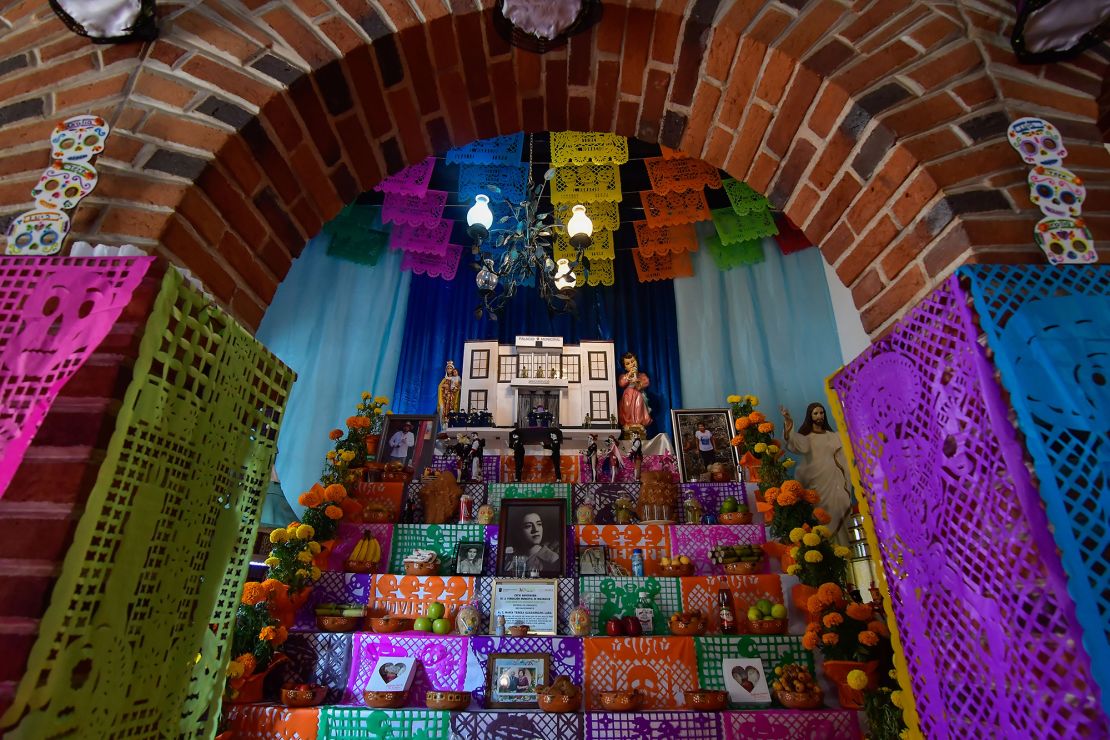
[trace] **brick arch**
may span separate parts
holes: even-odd
[[[1037,217],[1024,192],[1025,167],[1004,141],[1006,121],[1032,111],[1051,117],[1069,138],[1070,165],[1092,185],[1085,214],[1096,235],[1110,233],[1110,200],[1105,184],[1110,158],[1100,144],[1097,99],[1108,61],[1098,49],[1068,64],[1017,68],[1006,52],[1007,2],[992,16],[981,2],[920,3],[909,0],[660,3],[605,3],[602,22],[561,50],[540,57],[512,49],[492,31],[488,13],[470,2],[418,2],[210,0],[164,11],[162,35],[154,44],[94,47],[66,32],[47,10],[28,11],[21,2],[0,13],[12,28],[0,37],[0,96],[15,101],[1,108],[0,213],[18,213],[46,159],[43,143],[54,121],[74,112],[100,111],[115,130],[99,163],[101,183],[74,215],[74,235],[149,245],[197,273],[217,296],[248,324],[256,326],[292,260],[326,220],[383,175],[449,146],[510,131],[572,128],[611,131],[673,146],[703,158],[763,191],[813,238],[853,294],[867,329],[874,333],[962,261],[1037,260],[1029,232]]]

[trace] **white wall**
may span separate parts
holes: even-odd
[[[849,289],[843,285],[834,268],[822,259],[831,298],[838,335],[844,363],[847,364],[869,346],[870,340],[864,329],[858,312]]]

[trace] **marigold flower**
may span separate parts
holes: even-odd
[[[847,684],[853,689],[858,690],[862,690],[866,688],[869,682],[866,673],[858,669],[854,669],[847,674]]]
[[[777,487],[773,487],[767,489],[764,493],[764,498],[766,502],[770,503],[774,503],[774,501],[777,497],[781,490]]]
[[[837,584],[829,582],[821,585],[818,589],[818,594],[823,602],[830,604],[842,598],[843,596],[843,591]]]
[[[815,490],[811,489],[806,489],[803,493],[803,497],[805,501],[809,503],[814,505],[819,502],[819,495]],[[792,462],[791,460],[786,462]]]
[[[831,517],[824,509],[820,508],[814,508],[814,516],[820,524],[829,524],[831,521]]]
[[[264,561],[265,565],[270,568],[274,568],[280,564],[280,560],[276,557],[270,556],[272,557],[267,557]]]
[[[244,667],[238,661],[231,661],[228,665],[226,673],[229,678],[234,679],[241,678],[244,674]]]
[[[818,525],[811,530],[813,531],[823,538],[827,539],[831,537],[831,531],[826,527],[822,525]]]
[[[817,645],[817,635],[813,632],[807,632],[802,639],[802,647],[808,650],[814,650]]]
[[[273,578],[266,578],[261,584],[266,590],[268,594],[274,593],[282,585],[282,582]]]
[[[272,641],[277,636],[277,632],[275,628],[271,626],[266,626],[261,629],[259,635],[259,639],[265,641]]]
[[[741,402],[741,397],[735,394],[731,394],[726,398],[726,402],[730,404],[739,403]]]
[[[760,442],[754,445],[753,450],[756,454],[762,454],[766,451],[767,447],[766,443]]]
[[[730,445],[735,447],[740,445],[744,443],[744,437],[741,435],[736,435],[730,439]]]
[[[287,629],[283,626],[278,626],[276,629],[276,636],[274,640],[275,644],[279,645],[284,643],[287,639],[289,634]]]
[[[851,603],[846,607],[846,612],[849,617],[857,621],[865,622],[869,622],[873,615],[872,607],[866,604],[856,603]]]
[[[789,469],[795,465],[795,461],[791,459],[787,459],[782,462],[783,467]]]
[[[754,411],[748,415],[748,418],[751,423],[758,424],[764,422],[766,419],[765,415],[761,412],[757,411]]]
[[[789,532],[789,538],[791,542],[796,543],[801,542],[806,535],[805,530],[800,527],[796,527]]]
[[[291,535],[295,535],[296,531],[300,525],[300,522],[296,521],[292,521],[287,527],[287,532]]]
[[[358,419],[361,418],[356,415],[348,417],[345,421],[346,426],[352,429],[356,428],[359,423]]]
[[[800,566],[796,564],[793,564],[787,567],[787,574],[792,575],[796,575],[801,571]]]
[[[818,563],[823,561],[823,555],[820,551],[816,550],[810,550],[805,553],[804,558],[806,562],[813,563]]]
[[[337,452],[334,450],[329,450],[326,454],[326,459],[330,461],[334,461],[337,456]]]
[[[367,391],[362,391],[361,396],[362,400],[369,400],[373,397],[371,393]]]
[[[819,613],[824,608],[825,604],[820,599],[818,595],[809,596],[806,603],[806,610],[812,615]]]
[[[795,504],[797,501],[797,496],[790,492],[783,490],[778,497],[778,503],[782,506],[789,506]]]
[[[374,402],[378,404],[385,404],[389,403],[389,398],[384,396],[374,397]]]
[[[243,653],[243,654],[235,658],[235,662],[239,663],[243,668],[243,675],[248,676],[254,673],[257,668],[257,661],[254,655],[250,653]]]
[[[796,559],[799,557],[800,547],[796,546],[789,549],[788,553],[791,558]]]
[[[295,576],[299,578],[306,578],[310,575],[310,571],[302,568],[303,569],[299,569],[295,572]]]
[[[343,516],[343,510],[339,507],[334,505],[330,505],[325,508],[324,514],[330,519],[335,520],[341,519]]]
[[[878,635],[870,630],[866,630],[859,633],[859,641],[866,646],[872,647],[878,644]]]
[[[745,416],[735,420],[735,426],[738,431],[744,431],[750,426],[751,422]]]
[[[314,490],[310,490],[301,494],[298,499],[298,503],[307,508],[314,508],[322,503],[321,498]]]
[[[780,448],[774,444],[769,444],[766,450],[766,453],[773,456],[778,455]]]
[[[311,562],[313,558],[312,553],[307,550],[303,550],[297,554],[296,558],[299,562],[306,563]]]
[[[773,423],[767,422],[762,422],[757,427],[757,431],[761,433],[769,433],[773,431],[774,427]]]
[[[815,547],[821,544],[821,537],[811,531],[803,536],[802,541],[807,547]]]
[[[335,482],[323,490],[323,499],[330,502],[337,502],[342,500],[347,497],[347,492],[344,486]]]
[[[284,529],[276,529],[270,532],[269,541],[273,544],[280,544],[287,541],[289,537],[288,531]]]
[[[242,599],[242,603],[252,606],[266,600],[267,596],[266,591],[259,582],[248,582],[244,584]]]
[[[839,545],[835,546],[833,551],[835,556],[841,558],[848,558],[851,553],[850,549],[844,546]]]
[[[354,460],[356,453],[350,450],[345,450],[339,454],[341,459],[346,462],[350,462]]]
[[[297,527],[296,534],[297,538],[303,540],[309,540],[314,536],[315,532],[314,528],[311,525],[303,524]]]
[[[334,441],[336,441],[340,439],[344,436],[342,431],[338,429],[333,429],[329,434],[329,438]]]
[[[889,630],[883,622],[877,620],[873,620],[867,625],[868,630],[875,633],[881,637],[889,637]]]
[[[892,704],[897,708],[902,709],[902,690],[897,690],[892,692],[891,691],[890,699]]]
[[[839,613],[833,612],[824,616],[822,621],[825,626],[826,627],[831,629],[836,627],[843,623],[843,617]]]
[[[831,646],[836,645],[839,641],[839,635],[835,633],[825,633],[822,637],[822,642],[827,645]]]
[[[312,580],[317,580],[321,577],[321,572],[320,568],[315,565],[311,567],[309,574]]]
[[[750,405],[755,406],[759,405],[759,400],[757,396],[753,395],[747,395],[746,399]]]
[[[313,540],[308,542],[308,551],[314,555],[318,554],[322,550],[321,546],[318,542]]]
[[[789,491],[797,495],[801,494],[803,487],[798,481],[794,480],[783,481],[781,486],[784,491]]]

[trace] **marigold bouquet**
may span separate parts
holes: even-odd
[[[740,457],[751,456],[759,461],[759,491],[778,486],[789,477],[788,471],[794,464],[793,460],[786,458],[781,445],[774,437],[774,424],[766,419],[765,415],[755,409],[759,401],[755,395],[731,395],[726,399],[731,406],[735,422],[736,434],[730,441]]]
[[[306,508],[302,516],[302,522],[313,528],[315,539],[322,542],[333,539],[340,520],[356,513],[361,509],[360,505],[348,496],[347,490],[342,484],[334,483],[324,486],[317,484],[298,498],[298,502]]]
[[[368,461],[366,438],[381,434],[386,418],[391,412],[384,410],[389,400],[384,397],[374,397],[368,392],[364,392],[354,414],[345,420],[347,431],[337,428],[329,432],[329,437],[334,443],[334,449],[326,453],[327,460],[319,481],[325,485],[337,483],[345,484],[355,482],[358,476],[352,469],[363,467]]]
[[[792,529],[789,533],[789,541],[795,545],[789,552],[795,563],[787,567],[787,573],[798,576],[800,582],[808,586],[817,587],[821,584],[830,582],[841,586],[845,585],[847,572],[847,558],[850,554],[850,550],[831,541],[831,533],[823,524],[815,527],[804,526]]]
[[[834,583],[825,583],[820,586],[817,593],[809,598],[807,609],[814,620],[809,623],[802,642],[806,649],[820,649],[826,660],[866,661],[870,660],[881,640],[890,636],[885,624],[876,619],[871,605],[849,600],[840,586]]]
[[[270,533],[271,551],[265,562],[269,569],[268,577],[286,584],[292,594],[320,577],[320,570],[312,563],[313,557],[321,551],[321,545],[314,540],[315,530],[311,525],[295,521],[283,529],[275,529]]]
[[[811,528],[819,524],[829,524],[830,516],[815,504],[820,500],[816,491],[805,489],[797,480],[786,480],[778,487],[772,487],[763,492],[763,502],[759,508],[765,513],[771,514],[767,529],[773,538],[780,542],[786,542],[793,530]]]
[[[286,641],[289,633],[272,614],[270,599],[278,582],[269,580],[262,582],[249,582],[245,584],[241,601],[236,610],[235,627],[232,638],[232,658],[227,668],[227,687],[230,697],[234,699],[245,681],[253,675],[266,670],[273,660],[276,648]]]

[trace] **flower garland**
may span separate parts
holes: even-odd
[[[846,583],[847,571],[847,559],[851,551],[846,547],[834,544],[831,539],[831,533],[823,524],[812,528],[808,526],[794,528],[789,533],[789,541],[795,545],[789,553],[795,562],[786,569],[788,574],[798,576],[800,583],[816,588],[822,583],[832,583],[842,586]]]

